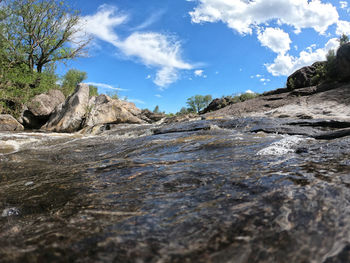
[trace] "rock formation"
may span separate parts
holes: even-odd
[[[52,114],[49,120],[42,128],[49,131],[62,132],[74,132],[80,129],[83,120],[85,116],[88,108],[89,100],[89,86],[86,84],[79,84],[76,89],[74,93],[66,99],[65,103],[59,105]]]
[[[20,131],[24,130],[24,127],[14,118],[10,115],[6,114],[2,115],[0,115],[0,131]]]
[[[307,66],[300,69],[294,72],[293,74],[288,77],[287,82],[287,86],[288,90],[300,89],[301,88],[312,86],[318,84],[317,82],[316,84],[313,78],[316,76],[318,68],[323,66],[327,63],[324,61],[322,62],[316,62],[310,66]]]
[[[148,123],[152,123],[157,122],[164,118],[165,118],[165,114],[161,113],[155,113],[147,109],[145,109],[139,114],[140,118]]]
[[[89,102],[86,116],[87,116],[83,126],[93,126],[101,124],[105,124],[128,123],[139,124],[144,122],[135,116],[140,115],[141,111],[132,103],[128,102],[110,98],[109,96],[103,94],[96,97],[92,97]]]
[[[65,101],[65,97],[61,91],[53,89],[44,94],[37,95],[28,103],[24,110],[20,119],[20,121],[26,128],[35,129],[39,129],[49,120],[50,116],[57,106]]]

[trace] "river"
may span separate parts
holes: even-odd
[[[96,135],[40,133],[36,132],[0,133],[0,262],[210,262],[350,262],[350,150],[348,146],[350,141],[347,137],[330,141],[316,140],[308,137],[248,132],[245,125],[232,124],[232,120],[210,121],[203,120],[183,124],[161,125],[120,125]]]

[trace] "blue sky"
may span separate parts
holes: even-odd
[[[79,58],[59,66],[58,72],[61,76],[69,69],[74,68],[87,72],[88,76],[86,82],[97,85],[100,93],[112,94],[117,91],[118,95],[132,101],[140,108],[148,108],[152,110],[157,104],[163,112],[176,112],[186,105],[187,98],[197,94],[210,94],[214,97],[243,93],[249,91],[261,93],[265,91],[283,87],[287,76],[299,68],[319,60],[323,60],[329,49],[336,49],[338,45],[337,38],[343,33],[350,35],[350,24],[349,20],[350,5],[349,1],[305,0],[134,0],[101,0],[97,1],[80,0],[66,2],[72,7],[81,11],[81,21],[80,28],[85,32],[75,38],[93,37],[93,41],[89,44],[89,57]]]

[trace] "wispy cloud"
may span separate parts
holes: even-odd
[[[160,20],[161,17],[165,14],[165,10],[163,9],[164,10],[160,10],[152,14],[142,23],[139,25],[130,29],[132,31],[137,31],[142,30],[149,27],[150,26]]]
[[[162,95],[158,94],[156,94],[155,97],[160,98],[162,98]]]
[[[95,15],[83,17],[85,32],[88,34],[113,45],[128,59],[132,59],[137,62],[156,69],[157,70],[154,83],[162,89],[165,88],[179,79],[179,71],[184,70],[190,70],[196,67],[192,64],[184,61],[182,57],[182,47],[181,42],[175,36],[163,34],[155,32],[135,32],[131,34],[124,39],[120,39],[115,30],[115,28],[129,20],[129,16],[120,12],[116,7],[107,5],[101,5]],[[163,12],[156,13],[145,21],[142,25],[138,26],[139,30],[148,26],[161,16]]]
[[[121,91],[128,91],[127,89],[117,88],[116,88],[113,86],[108,84],[102,83],[90,82],[86,82],[86,84],[96,86],[100,88],[109,89]]]
[[[143,104],[147,104],[143,101],[138,99],[127,99],[127,101],[135,103]]]

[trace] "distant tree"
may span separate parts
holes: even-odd
[[[80,18],[77,12],[72,10],[65,5],[63,1],[51,0],[6,0],[1,8],[9,15],[0,22],[4,28],[2,34],[8,45],[9,54],[12,58],[16,58],[27,65],[31,71],[36,71],[41,73],[45,65],[49,63],[60,61],[77,57],[86,53],[86,47],[89,42],[88,38],[77,40],[76,35],[80,30],[79,26]],[[75,45],[66,45],[70,43]]]
[[[156,114],[160,113],[160,110],[158,105],[157,104],[153,111],[153,113],[158,113]]]
[[[212,100],[212,96],[210,95],[204,95],[206,96],[200,95],[196,95],[187,99],[187,102],[186,102],[188,106],[190,111],[198,113],[203,109],[209,105],[209,104]]]
[[[342,35],[339,39],[340,45],[341,46],[349,42],[349,37],[347,35],[343,34]]]
[[[189,111],[186,107],[182,107],[179,112],[176,113],[176,115],[184,115],[189,113]]]
[[[87,78],[87,73],[85,72],[74,69],[70,69],[63,77],[62,86],[62,91],[66,97],[73,93],[77,85],[82,82]]]

